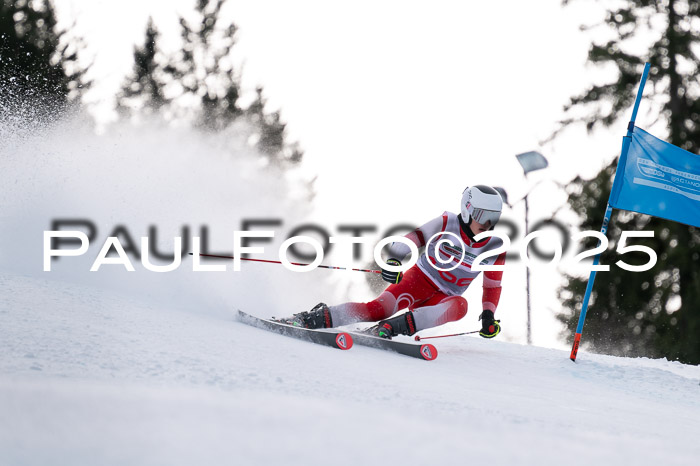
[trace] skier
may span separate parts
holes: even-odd
[[[351,302],[333,306],[320,303],[311,310],[280,321],[288,324],[312,329],[336,327],[359,322],[379,322],[370,332],[386,339],[400,334],[412,335],[419,331],[461,319],[467,314],[468,302],[461,296],[480,272],[471,271],[472,262],[478,255],[502,246],[502,240],[497,237],[489,237],[477,242],[473,241],[476,235],[494,228],[499,219],[502,209],[502,198],[494,188],[482,185],[474,185],[463,192],[461,203],[461,216],[448,211],[405,236],[419,248],[431,242],[414,266],[404,273],[382,270],[382,278],[392,284],[377,298],[367,303]],[[501,331],[500,322],[493,317],[501,294],[502,271],[485,271],[483,279],[482,313],[479,318],[483,324],[479,334],[485,338],[493,338]],[[411,252],[406,244],[395,242],[389,246],[388,265],[399,266]],[[491,255],[481,264],[500,265],[505,264],[505,251],[499,255]],[[394,317],[389,317],[406,307],[410,310]],[[451,241],[455,246],[451,246],[445,241],[439,243],[442,239]]]

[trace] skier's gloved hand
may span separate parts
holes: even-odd
[[[398,284],[402,280],[403,274],[402,272],[394,272],[383,269],[381,275],[382,279],[390,283],[394,284]],[[401,266],[401,262],[397,259],[391,258],[386,261],[386,264],[392,266]]]
[[[500,320],[495,320],[493,311],[488,310],[484,310],[479,318],[482,322],[482,328],[479,334],[481,337],[488,338],[492,338],[499,334],[501,329],[500,324]]]

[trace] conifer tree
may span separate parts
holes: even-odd
[[[286,124],[281,121],[280,113],[276,111],[269,113],[265,111],[266,100],[263,96],[263,89],[259,87],[256,91],[257,95],[256,99],[245,111],[247,118],[253,123],[257,130],[256,139],[256,147],[270,158],[271,161],[276,163],[285,162],[297,163],[303,158],[303,152],[295,145],[288,145],[285,141]]]
[[[134,65],[132,73],[126,80],[122,87],[118,102],[118,109],[128,113],[128,109],[138,108],[148,113],[157,113],[165,103],[162,65],[157,61],[158,53],[157,42],[159,37],[159,33],[153,22],[149,17],[143,45],[134,49]]]
[[[83,92],[90,85],[85,79],[86,69],[79,67],[77,54],[81,44],[79,39],[68,40],[64,31],[58,31],[53,1],[47,0],[0,0],[0,80],[4,92],[3,105],[18,107],[51,108],[53,116],[58,111],[65,108],[68,102],[78,102]]]
[[[237,28],[234,24],[220,26],[220,15],[224,0],[197,0],[196,13],[198,20],[192,23],[183,17],[180,18],[182,48],[179,54],[164,69],[181,88],[180,100],[195,100],[199,102],[199,109],[194,121],[195,125],[206,130],[217,131],[226,127],[243,114],[239,105],[240,89],[240,78],[234,69],[231,57],[231,51],[234,45]]]
[[[262,88],[257,88],[255,99],[244,109],[239,102],[242,93],[240,75],[236,70],[231,56],[238,28],[233,23],[222,24],[221,13],[225,0],[197,0],[194,19],[179,18],[181,45],[180,50],[169,58],[161,57],[158,46],[159,34],[153,22],[149,21],[143,45],[134,50],[134,69],[123,85],[118,107],[123,112],[130,108],[138,108],[142,111],[162,112],[167,111],[174,119],[185,121],[202,130],[215,132],[224,130],[237,121],[244,119],[251,124],[252,132],[250,139],[270,163],[299,163],[303,154],[297,144],[289,144],[286,140],[286,123],[282,122],[279,111],[267,112]]]

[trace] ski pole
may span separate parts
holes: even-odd
[[[259,262],[277,264],[282,264],[282,261],[264,260],[260,259],[244,258],[240,258],[241,260]],[[231,256],[216,255],[208,254],[199,254],[199,256],[204,257],[216,258],[225,259],[236,259]],[[381,270],[363,269],[353,268],[349,270],[370,273],[376,273],[381,274]],[[323,265],[319,265],[316,267],[328,269],[343,270],[348,270],[344,267],[331,266]],[[291,262],[292,265],[303,266],[307,266],[311,264],[305,263],[297,263]],[[194,255],[193,253],[189,253],[189,255]]]
[[[433,336],[421,337],[417,335],[413,338],[417,341],[419,341],[427,339],[442,338],[449,337],[458,336],[476,333],[480,331],[481,330],[474,330],[476,331],[471,331],[462,333],[454,334],[443,335]]]

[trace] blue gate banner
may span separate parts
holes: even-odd
[[[700,227],[700,156],[689,152],[655,137],[638,127],[633,128],[631,139],[625,138],[624,144],[629,144],[629,151],[620,160],[610,197],[609,204],[614,208],[637,212],[694,226]]]

